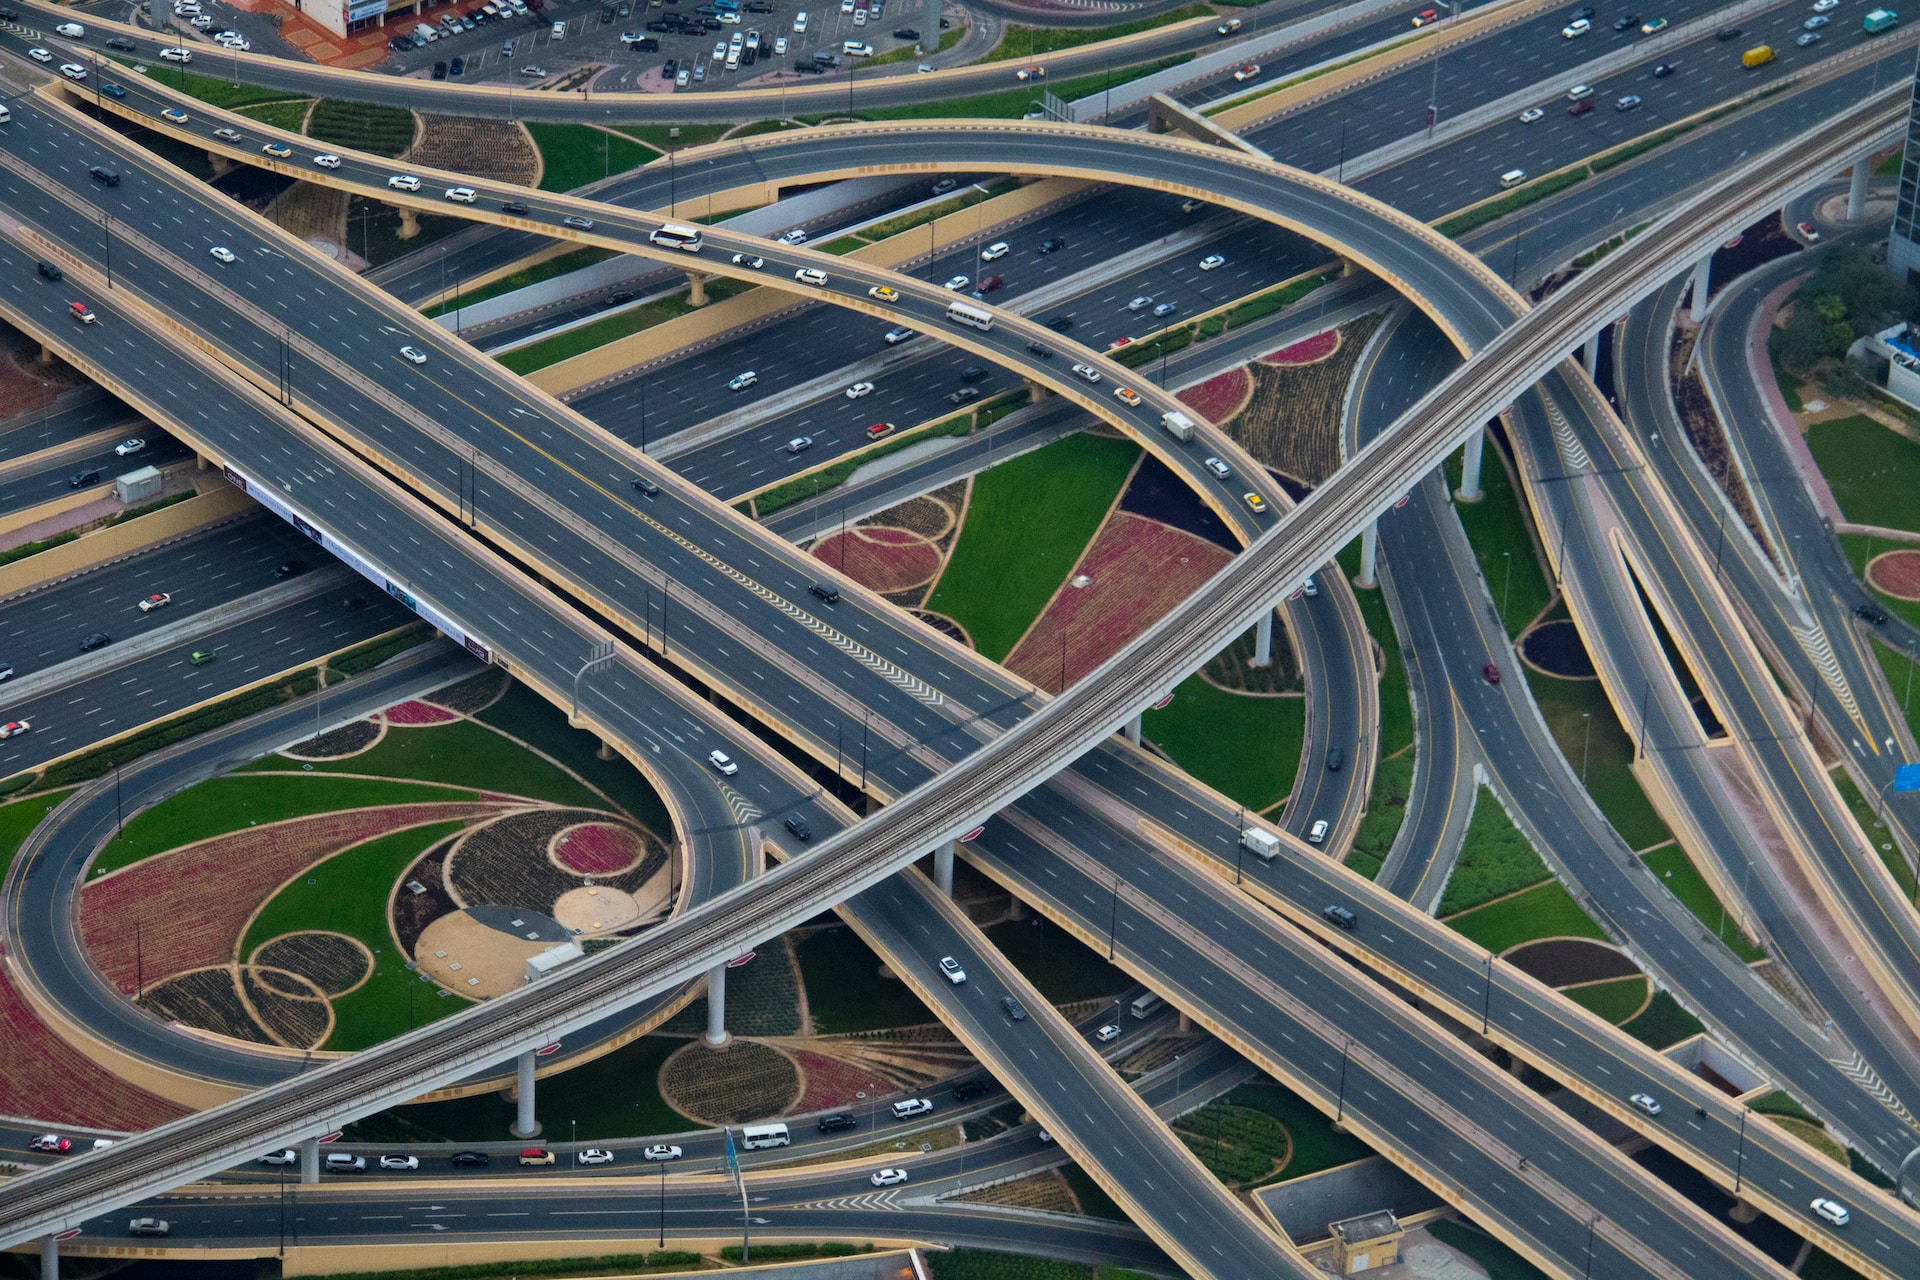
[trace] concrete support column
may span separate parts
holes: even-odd
[[[40,1238],[40,1255],[41,1265],[40,1272],[42,1280],[58,1280],[59,1269],[58,1241],[56,1236],[50,1234]]]
[[[211,461],[203,454],[196,454],[196,470],[203,471],[211,469]]]
[[[1737,1199],[1733,1207],[1728,1211],[1727,1216],[1734,1222],[1742,1225],[1751,1223],[1758,1218],[1758,1209],[1744,1199]]]
[[[1864,155],[1854,162],[1850,177],[1850,183],[1845,217],[1849,222],[1858,220],[1863,216],[1869,181],[1871,176],[1871,155]]]
[[[692,307],[700,307],[706,305],[708,301],[705,285],[707,278],[704,274],[692,272],[686,272],[689,283],[689,291],[688,304]]]
[[[1029,394],[1030,403],[1037,403],[1051,395],[1051,389],[1037,380],[1029,377],[1024,379],[1024,385]]]
[[[953,891],[954,860],[956,849],[956,841],[950,840],[938,845],[934,852],[934,877],[937,889],[943,895],[951,898]]]
[[[1482,499],[1484,495],[1480,485],[1480,478],[1484,446],[1484,429],[1475,429],[1465,442],[1462,485],[1455,495],[1461,501],[1476,502]]]
[[[416,237],[419,233],[418,212],[410,207],[401,206],[398,210],[401,222],[400,229],[397,234],[397,240],[409,240]]]
[[[535,1074],[536,1052],[530,1049],[519,1054],[516,1064],[516,1119],[511,1131],[516,1137],[529,1138],[536,1136],[540,1130],[535,1114],[536,1098]]]
[[[1143,713],[1136,713],[1128,723],[1125,730],[1125,734],[1129,741],[1139,746],[1142,739],[1142,729]]]
[[[1182,1034],[1189,1034],[1193,1028],[1190,1016],[1185,1011],[1178,1011],[1177,1016],[1177,1033]]]
[[[233,163],[225,154],[209,151],[207,155],[214,177],[219,177],[223,175],[233,167]]]
[[[310,1138],[301,1142],[299,1149],[300,1171],[300,1181],[304,1184],[314,1184],[319,1182],[320,1157],[319,1144],[317,1139]]]
[[[1587,375],[1591,378],[1597,377],[1599,355],[1600,351],[1600,334],[1597,332],[1585,342],[1583,349],[1583,364]]]
[[[1252,664],[1255,668],[1264,668],[1272,664],[1272,633],[1274,614],[1271,609],[1262,614],[1256,630],[1256,649]]]
[[[1696,324],[1705,318],[1710,286],[1710,274],[1712,255],[1710,251],[1700,259],[1694,268],[1691,284],[1691,297],[1689,309],[1689,319]]]
[[[55,358],[55,352],[44,342],[39,345],[39,351],[38,362],[42,364],[51,364]]]
[[[716,1048],[725,1045],[730,1037],[725,1028],[725,1012],[726,968],[723,963],[710,970],[707,977],[708,1024],[704,1039],[708,1045]]]
[[[1008,914],[1010,920],[1021,920],[1027,917],[1027,908],[1023,901],[1016,895],[1010,895],[1010,904]]]
[[[601,739],[596,750],[596,758],[603,761],[610,761],[615,759],[617,754],[613,748],[606,740]]]
[[[1364,589],[1371,589],[1377,587],[1377,544],[1378,538],[1377,521],[1369,522],[1362,532],[1361,564],[1359,573],[1355,581],[1355,585]]]

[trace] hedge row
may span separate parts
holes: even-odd
[[[149,727],[129,737],[103,745],[51,766],[42,777],[43,786],[55,788],[93,779],[140,756],[232,722],[313,691],[317,684],[317,670],[309,667],[278,683],[258,688]]]
[[[333,1280],[491,1280],[495,1278],[520,1277],[578,1276],[592,1274],[624,1274],[644,1270],[683,1270],[698,1267],[702,1259],[698,1253],[674,1250],[621,1254],[581,1258],[534,1259],[507,1263],[491,1263],[338,1274]]]

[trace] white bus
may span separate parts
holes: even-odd
[[[683,250],[692,253],[699,253],[703,244],[701,231],[696,227],[672,224],[665,224],[649,234],[649,240],[655,245]]]
[[[787,1127],[784,1123],[742,1127],[742,1147],[747,1150],[756,1150],[790,1145],[791,1138]]]
[[[992,329],[992,317],[989,312],[961,301],[955,301],[949,304],[945,317],[953,322],[966,325],[984,331]]]
[[[1156,994],[1150,992],[1137,997],[1130,1003],[1129,1008],[1133,1017],[1143,1019],[1147,1017],[1160,1007],[1163,1002],[1161,997]]]

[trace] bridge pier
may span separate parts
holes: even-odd
[[[1274,617],[1274,610],[1268,609],[1262,616],[1256,629],[1256,647],[1252,665],[1256,668],[1264,668],[1272,664],[1272,632]]]
[[[1051,389],[1034,378],[1030,377],[1023,379],[1024,385],[1029,394],[1029,403],[1037,403],[1051,395]]]
[[[1378,535],[1377,520],[1368,523],[1362,531],[1361,560],[1359,573],[1355,580],[1355,585],[1363,589],[1371,589],[1377,586],[1377,545]]]
[[[38,364],[50,364],[54,362],[56,353],[43,341],[39,346]]]
[[[1728,1211],[1727,1215],[1730,1220],[1742,1225],[1751,1223],[1757,1219],[1759,1212],[1757,1208],[1744,1199],[1737,1199],[1732,1208]]]
[[[725,1028],[725,1009],[726,967],[722,963],[709,970],[707,977],[708,1023],[704,1039],[709,1046],[717,1048],[725,1045],[730,1038]]]
[[[1697,262],[1692,275],[1689,319],[1696,324],[1705,319],[1710,286],[1710,274],[1712,253],[1708,252]]]
[[[614,749],[605,739],[601,739],[596,750],[596,758],[603,761],[610,761],[615,759],[617,755]]]
[[[319,1183],[320,1160],[319,1141],[315,1138],[309,1138],[302,1141],[299,1146],[300,1178],[301,1183],[310,1185]]]
[[[937,846],[934,852],[934,878],[937,889],[944,896],[951,897],[953,892],[954,861],[956,849],[956,841],[948,840]]]
[[[55,1235],[50,1234],[40,1238],[40,1273],[42,1280],[58,1280],[59,1270],[58,1240]]]
[[[1484,448],[1484,429],[1476,428],[1465,440],[1462,485],[1454,496],[1464,502],[1477,502],[1484,496],[1480,483],[1480,477]]]
[[[686,273],[689,284],[688,306],[697,308],[707,304],[708,299],[705,287],[707,275],[690,271]]]
[[[1871,171],[1871,154],[1857,158],[1852,168],[1845,217],[1850,222],[1859,220],[1863,216]]]
[[[418,212],[410,207],[399,205],[398,210],[400,217],[401,225],[396,238],[403,241],[417,237],[419,231]]]
[[[1127,739],[1137,746],[1142,742],[1143,712],[1137,712],[1127,724],[1124,732]]]
[[[516,1063],[516,1119],[511,1131],[516,1138],[531,1138],[537,1136],[541,1130],[536,1118],[536,1093],[535,1078],[536,1050],[528,1049],[519,1054]]]
[[[233,162],[223,154],[209,150],[206,154],[215,178],[221,177],[233,167]]]
[[[1599,353],[1600,349],[1600,333],[1596,332],[1584,343],[1582,354],[1584,368],[1589,378],[1597,378]]]

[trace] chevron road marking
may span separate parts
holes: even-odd
[[[1910,1127],[1916,1124],[1915,1117],[1891,1092],[1857,1050],[1849,1060],[1828,1059],[1834,1066],[1851,1078],[1885,1107]]]
[[[738,823],[743,826],[747,825],[765,816],[764,811],[729,784],[721,783],[720,788]]]
[[[1791,629],[1829,687],[1856,723],[1863,723],[1858,705],[1824,630],[1816,620],[1803,624],[1790,624]]]

